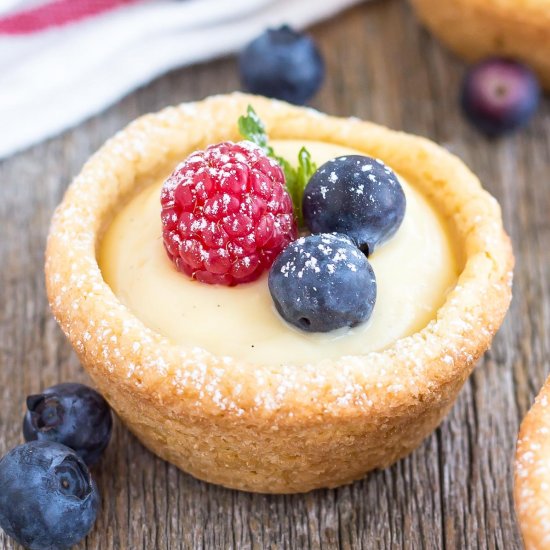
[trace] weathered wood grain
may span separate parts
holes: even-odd
[[[440,428],[410,457],[351,486],[296,496],[265,496],[236,492],[199,482],[151,455],[118,423],[112,443],[96,475],[103,495],[103,507],[97,526],[82,547],[91,549],[264,548],[471,549],[521,548],[511,497],[512,461],[517,426],[550,368],[550,102],[546,99],[536,120],[522,134],[497,142],[486,141],[465,123],[457,108],[457,93],[464,66],[441,48],[415,21],[409,7],[400,0],[386,0],[363,5],[313,30],[328,62],[328,81],[313,105],[330,113],[356,116],[430,137],[457,153],[479,174],[487,188],[499,198],[517,257],[515,296],[510,313],[493,346],[466,385],[455,407]],[[48,311],[43,284],[43,253],[49,220],[67,185],[89,155],[110,135],[140,114],[171,104],[239,88],[235,61],[231,58],[171,73],[126,98],[111,109],[63,135],[0,163],[0,453],[21,442],[20,424],[25,396],[55,382],[87,379]],[[0,533],[0,547],[15,547]]]

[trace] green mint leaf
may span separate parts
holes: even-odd
[[[263,149],[269,154],[267,150],[267,136],[264,124],[254,110],[251,105],[248,105],[247,114],[239,117],[238,122],[239,133],[246,139],[254,143]]]
[[[290,192],[290,188],[295,185],[295,182],[297,178],[297,173],[293,166],[285,158],[275,155],[271,155],[280,165],[283,170],[285,177],[286,185]]]
[[[313,175],[317,169],[317,165],[312,161],[310,152],[303,146],[298,153],[298,163],[297,174],[294,193],[293,200],[299,225],[303,225],[302,204],[302,200],[305,188]]]
[[[293,201],[295,214],[299,225],[303,226],[302,206],[302,199],[305,188],[311,177],[317,169],[316,165],[312,160],[309,152],[304,146],[299,150],[297,168],[294,168],[290,162],[284,158],[277,155],[274,150],[268,143],[268,139],[264,124],[251,105],[248,105],[247,114],[239,117],[238,122],[239,133],[246,139],[254,143],[263,149],[265,153],[279,163],[284,173],[286,185],[288,191]]]

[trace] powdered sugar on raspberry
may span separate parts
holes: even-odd
[[[297,230],[293,215],[293,205],[285,186],[284,176],[281,167],[252,142],[243,141],[238,143],[226,142],[211,146],[204,151],[196,151],[177,167],[163,185],[161,196],[164,245],[170,258],[179,270],[204,283],[231,285],[252,281],[270,266],[279,253],[296,235]]]

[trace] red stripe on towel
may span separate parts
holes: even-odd
[[[126,4],[134,3],[138,0],[55,0],[46,4],[0,18],[0,34],[17,35],[34,33],[58,26],[65,25],[90,17]]]

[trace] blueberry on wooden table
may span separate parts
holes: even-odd
[[[27,406],[28,410],[23,420],[23,432],[26,441],[40,440],[60,443],[74,450],[84,461],[89,466],[93,466],[98,462],[110,439],[112,430],[112,417],[110,407],[100,394],[86,385],[75,383],[64,383],[51,387],[36,395],[27,396]]]
[[[33,441],[19,446],[8,452],[0,461],[0,527],[20,544],[32,550],[56,550],[69,548],[84,538],[90,530],[95,522],[100,501],[99,493],[86,465],[76,453],[64,445],[46,441]]]
[[[324,62],[320,52],[312,38],[306,34],[298,32],[285,25],[277,29],[268,29],[244,48],[239,57],[239,70],[244,87],[250,92],[287,101],[296,104],[302,104],[308,101],[319,89],[324,79],[325,71]]]
[[[525,126],[532,117],[537,109],[541,93],[540,86],[536,76],[530,68],[518,62],[506,59],[491,58],[483,61],[471,67],[466,74],[461,88],[461,105],[468,120],[478,129],[490,137],[494,137],[511,132]]]

